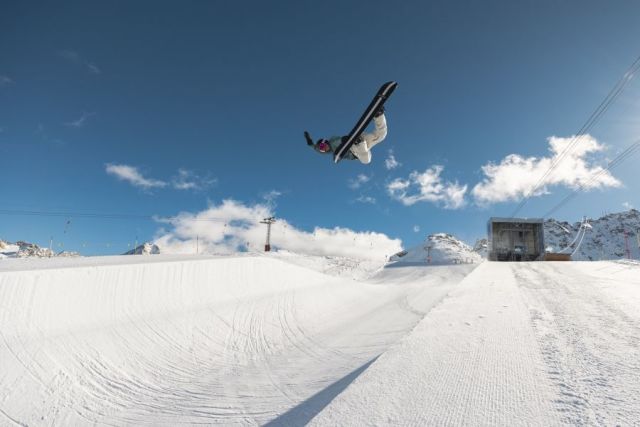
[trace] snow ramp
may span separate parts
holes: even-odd
[[[472,269],[468,266],[451,266],[432,270],[438,274],[419,274],[412,268],[381,272],[368,283],[331,276],[266,256],[210,257],[176,257],[160,255],[151,257],[113,257],[54,260],[4,260],[0,265],[0,425],[185,425],[202,424],[253,425],[271,422],[275,424],[300,424],[309,421],[374,360],[409,331]]]

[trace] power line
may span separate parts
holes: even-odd
[[[170,221],[178,219],[177,217],[163,217],[156,215],[133,214],[117,213],[95,213],[64,211],[51,211],[29,210],[20,210],[0,209],[0,215],[42,216],[51,217],[63,217],[86,218],[112,219],[121,220],[132,220],[139,219],[159,221],[164,220]],[[218,218],[190,218],[189,221],[206,222],[228,223],[229,220]]]
[[[640,68],[640,57],[638,57],[626,71],[603,100],[589,117],[583,125],[573,137],[569,143],[553,161],[549,167],[536,183],[525,195],[513,212],[511,216],[515,217],[533,195],[544,185],[547,178],[557,167],[559,164],[580,140],[597,122],[615,101],[623,91],[627,85],[633,78],[635,74]]]
[[[566,204],[577,195],[580,191],[584,191],[586,189],[599,177],[606,172],[616,167],[625,160],[640,150],[640,140],[637,140],[612,160],[608,163],[607,167],[602,169],[596,173],[587,181],[581,184],[566,196],[556,205],[543,216],[548,217]]]

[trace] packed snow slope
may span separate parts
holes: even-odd
[[[352,280],[372,271],[374,266],[321,257],[276,254],[267,256],[210,257],[157,255],[91,258],[9,259],[0,262],[0,425],[182,425],[205,424],[244,425],[466,425],[634,425],[640,423],[640,262],[504,263],[429,266],[395,263],[364,280]]]
[[[82,258],[6,259],[0,263],[0,425],[183,425],[202,424],[253,425],[271,422],[277,425],[301,425],[311,420],[373,361],[404,336],[474,268],[470,265],[432,267],[428,272],[422,267],[385,269],[366,282],[347,278],[362,266],[333,260],[323,268],[322,258],[288,256],[189,257],[165,255]]]
[[[470,274],[402,340],[378,358],[311,422],[316,425],[640,425],[640,268],[640,262],[497,263],[485,262]]]

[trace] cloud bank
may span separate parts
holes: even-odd
[[[485,178],[473,188],[471,192],[477,204],[484,205],[500,202],[519,200],[530,192],[544,174],[558,159],[563,150],[574,140],[575,136],[564,138],[553,136],[548,139],[550,155],[542,158],[530,157],[526,158],[517,154],[510,154],[496,164],[491,162],[481,167]],[[589,135],[583,135],[577,143],[562,159],[545,179],[545,185],[540,187],[532,196],[538,196],[549,193],[548,186],[560,185],[575,189],[582,186],[586,189],[617,187],[622,183],[602,167],[594,164],[592,154],[604,151],[605,146],[598,143],[596,139]],[[590,182],[594,175],[602,173]]]
[[[262,250],[265,244],[266,226],[259,222],[264,218],[274,216],[272,208],[266,204],[247,205],[231,199],[223,201],[220,205],[212,205],[206,210],[196,213],[181,213],[174,218],[158,220],[169,225],[169,230],[159,230],[154,241],[161,247],[163,252],[174,253],[194,253],[198,244],[200,252],[228,254],[246,250]],[[342,256],[363,259],[382,259],[401,250],[401,241],[376,232],[358,232],[345,228],[316,228],[312,231],[301,230],[279,217],[272,227],[271,242],[272,247],[303,254],[334,256]]]

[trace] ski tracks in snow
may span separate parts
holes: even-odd
[[[640,422],[640,408],[638,404],[640,393],[640,307],[631,310],[618,303],[603,290],[604,281],[585,274],[584,269],[595,269],[593,264],[532,264],[513,266],[525,293],[530,307],[531,321],[538,338],[549,376],[558,390],[558,396],[553,402],[563,422],[576,425],[632,425]],[[617,288],[630,286],[628,282],[617,280]]]
[[[640,266],[615,263],[494,263],[483,264],[468,276],[438,305],[432,309],[410,334],[384,353],[355,381],[311,422],[315,425],[338,425],[345,419],[357,425],[638,425],[640,418]]]

